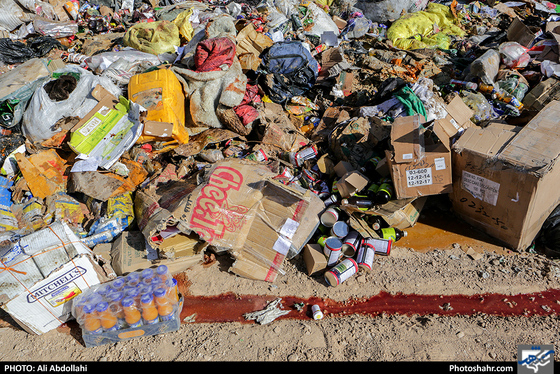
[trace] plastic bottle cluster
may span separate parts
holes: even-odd
[[[87,334],[107,332],[153,324],[173,319],[175,311],[179,304],[179,298],[176,281],[171,275],[165,265],[161,265],[156,268],[150,268],[128,274],[91,288],[83,294],[77,297],[73,305],[73,315],[82,328],[83,332]]]

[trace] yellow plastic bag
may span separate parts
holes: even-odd
[[[182,40],[181,43],[185,43],[191,40],[194,35],[194,30],[191,23],[189,19],[193,13],[193,9],[189,9],[182,12],[172,21],[177,27]]]
[[[175,47],[181,45],[179,29],[175,23],[163,20],[149,23],[137,23],[127,30],[123,38],[123,44],[143,52],[149,53],[157,55],[165,53],[171,53],[175,52]]]
[[[438,3],[429,3],[426,10],[404,15],[393,23],[389,28],[387,32],[387,38],[392,42],[394,47],[406,50],[437,47],[443,49],[449,49],[450,43],[449,35],[461,36],[465,36],[466,32],[460,27],[460,20],[454,16],[449,7]]]

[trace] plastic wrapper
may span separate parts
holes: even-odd
[[[179,325],[178,316],[182,308],[182,297],[178,290],[177,283],[165,265],[132,272],[125,276],[120,276],[110,281],[93,286],[80,295],[76,296],[72,304],[72,315],[82,330],[82,334],[87,347],[122,340],[140,335],[128,332],[143,330],[142,336],[155,334],[168,331],[163,325],[171,321],[178,322],[175,326]]]
[[[304,33],[312,35],[321,36],[325,32],[333,32],[337,37],[340,33],[340,30],[329,14],[327,13],[314,2],[310,2],[308,6],[308,10],[313,20],[313,25],[310,30]]]
[[[123,44],[141,51],[157,55],[170,52],[174,53],[177,46],[181,45],[180,32],[176,24],[168,21],[157,21],[146,23],[137,23],[128,29],[123,38]]]
[[[498,73],[501,59],[499,52],[493,49],[490,49],[481,56],[471,63],[470,68],[470,74],[475,76],[481,79],[483,83],[489,85],[493,85],[495,79]]]
[[[157,56],[150,53],[139,51],[132,48],[125,48],[117,52],[104,52],[88,57],[84,60],[84,63],[97,74],[101,74],[105,72],[105,69],[114,68],[118,71],[123,70],[123,69],[130,73],[132,67],[139,66],[145,68],[161,64],[162,62]],[[132,65],[125,64],[124,61],[125,61]],[[118,62],[120,63],[113,66],[113,64]]]
[[[492,106],[484,96],[483,94],[479,93],[473,93],[466,90],[462,99],[465,104],[471,108],[474,112],[473,117],[470,119],[477,124],[483,121],[493,119],[497,117],[497,115],[494,110]]]
[[[41,19],[35,19],[33,23],[34,30],[38,33],[45,36],[49,36],[57,39],[72,36],[78,33],[78,24],[74,21],[58,22],[52,21],[48,21]]]
[[[521,68],[526,67],[531,59],[530,55],[527,53],[528,49],[516,42],[507,42],[501,44],[499,48],[499,52],[502,58],[502,62],[509,68]]]

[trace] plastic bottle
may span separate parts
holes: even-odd
[[[102,327],[104,331],[114,331],[118,329],[117,320],[117,315],[113,314],[109,307],[109,302],[103,301],[96,305],[96,311]]]
[[[157,308],[161,321],[167,321],[173,319],[173,306],[168,299],[166,289],[162,287],[155,290],[154,293],[155,301]]]
[[[394,192],[391,180],[387,178],[385,178],[382,182],[377,192],[376,191],[376,196],[375,201],[380,204],[384,204],[390,201],[393,197]]]
[[[154,270],[150,268],[146,268],[141,272],[140,276],[143,282],[145,279],[146,281],[151,282],[151,281],[155,274],[154,275]]]
[[[175,305],[179,300],[177,282],[174,278],[169,278],[165,283],[165,285],[167,289],[167,296],[171,304]]]
[[[102,328],[101,323],[95,312],[95,304],[86,304],[83,308],[83,327],[87,334],[88,333],[95,334],[103,332]]]
[[[159,265],[156,269],[156,273],[160,278],[162,281],[166,281],[170,275],[169,276],[168,267],[165,265]]]
[[[120,277],[111,282],[111,287],[116,291],[121,291],[123,288],[125,284],[125,280],[121,277]]]
[[[402,238],[407,236],[407,232],[406,231],[391,227],[387,228],[382,228],[381,230],[381,234],[380,236],[384,239],[390,239],[396,242]]]
[[[107,299],[109,304],[109,308],[112,312],[117,318],[117,324],[119,328],[124,327],[125,322],[125,318],[123,308],[121,304],[121,301],[124,295],[122,292],[115,291],[107,295]]]
[[[476,83],[451,79],[450,82],[451,84],[460,85],[473,90],[477,90],[478,86]]]
[[[140,277],[139,273],[135,272],[131,272],[125,277],[126,283],[127,286],[132,287],[137,286],[140,281]]]
[[[133,299],[134,298],[126,297],[122,299],[121,304],[122,305],[126,323],[130,328],[134,328],[138,327],[142,325],[141,314],[139,310],[136,306]]]
[[[159,322],[158,315],[159,317],[158,311],[155,304],[153,295],[150,293],[146,293],[141,296],[142,317],[145,324],[154,324]]]

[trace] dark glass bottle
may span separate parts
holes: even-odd
[[[376,192],[375,199],[376,203],[381,204],[385,204],[391,200],[393,199],[394,191],[394,190],[391,179],[387,178],[385,178],[380,185],[378,191]]]

